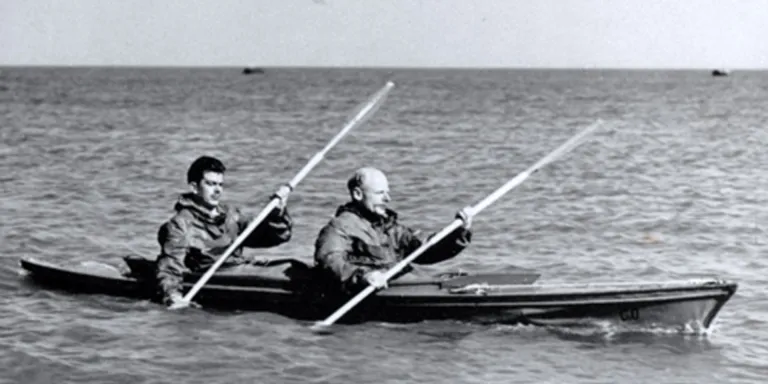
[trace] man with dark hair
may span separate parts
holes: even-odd
[[[187,181],[191,191],[180,195],[174,207],[176,212],[172,218],[161,226],[158,233],[158,241],[162,250],[157,260],[156,277],[160,296],[166,305],[172,306],[182,300],[181,286],[183,273],[187,270],[194,272],[202,272],[212,265],[236,239],[248,225],[254,217],[245,214],[237,207],[220,202],[223,192],[223,181],[226,168],[220,160],[209,156],[201,156],[192,163],[187,173]],[[273,196],[280,199],[279,206],[267,216],[242,243],[244,247],[257,248],[267,248],[277,246],[290,240],[292,233],[292,220],[286,208],[286,201],[291,187],[281,186]],[[220,267],[224,269],[240,266],[247,262],[241,246],[233,252]]]
[[[384,173],[375,168],[365,167],[357,170],[347,183],[351,201],[337,208],[336,214],[320,232],[315,244],[314,258],[319,269],[339,282],[341,291],[353,292],[369,284],[378,288],[386,287],[387,282],[384,276],[386,271],[420,247],[428,238],[417,231],[399,223],[397,213],[387,207],[390,200],[388,181]],[[464,225],[440,241],[413,261],[417,264],[432,264],[452,258],[459,254],[471,242],[471,217],[462,209],[456,216],[464,221]],[[398,278],[412,269],[409,265],[393,278]]]

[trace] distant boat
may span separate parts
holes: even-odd
[[[264,70],[260,68],[254,67],[247,67],[243,69],[242,74],[248,75],[253,74],[263,74],[264,72]]]
[[[712,71],[712,76],[717,76],[715,77],[724,76],[728,76],[730,73],[730,71],[725,69],[716,69]]]

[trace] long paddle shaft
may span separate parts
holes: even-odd
[[[299,183],[317,164],[321,162],[327,152],[332,148],[351,130],[365,121],[378,109],[385,99],[388,92],[394,87],[394,83],[389,80],[380,90],[375,93],[363,107],[323,149],[314,155],[299,173],[295,175],[293,179],[289,181],[288,185],[292,191]],[[279,204],[279,198],[274,197],[267,205],[249,224],[245,229],[187,293],[183,298],[181,302],[173,307],[176,308],[189,305],[192,299],[195,295],[229,256],[234,252],[249,235]]]
[[[533,173],[575,148],[583,142],[583,138],[599,126],[600,120],[573,137],[529,168],[516,176],[474,206],[468,208],[466,213],[470,218],[482,211],[505,194],[523,182]],[[462,219],[457,219],[428,240],[407,257],[385,273],[386,281],[391,278],[428,249],[460,227],[463,223]],[[344,305],[326,319],[314,325],[317,329],[330,326],[366,297],[375,291],[375,287],[369,285]]]

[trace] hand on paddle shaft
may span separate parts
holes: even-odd
[[[364,278],[367,284],[377,289],[386,289],[388,286],[388,282],[386,276],[386,271],[375,270],[365,274]]]
[[[290,194],[292,190],[291,185],[286,184],[279,187],[277,191],[273,194],[271,198],[277,198],[278,200],[277,209],[282,213],[285,208],[287,204],[287,199]]]
[[[375,270],[365,274],[364,278],[369,285],[377,289],[386,289],[388,286],[388,280],[386,275],[386,271]],[[461,210],[456,214],[455,218],[462,221],[462,227],[466,230],[470,229],[472,222],[471,207],[467,206]]]
[[[391,278],[431,247],[457,229],[462,226],[467,226],[471,224],[471,218],[486,208],[511,190],[516,187],[541,168],[556,160],[584,142],[584,138],[600,125],[601,120],[598,121],[571,138],[546,156],[527,169],[508,181],[485,198],[473,206],[466,207],[460,211],[460,218],[455,220],[427,241],[385,273],[382,277],[387,280]],[[312,330],[322,331],[335,322],[365,298],[377,289],[373,286],[369,285],[336,311],[324,320],[314,324]],[[382,278],[376,277],[374,281],[379,282]]]
[[[462,225],[465,230],[469,230],[471,227],[473,214],[472,213],[472,208],[471,206],[467,206],[463,208],[456,214],[455,218],[458,219],[462,220],[463,224],[464,225]]]

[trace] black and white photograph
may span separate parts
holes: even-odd
[[[557,383],[768,383],[768,0],[286,0],[6,0],[0,8],[0,384],[357,383],[472,384]]]

